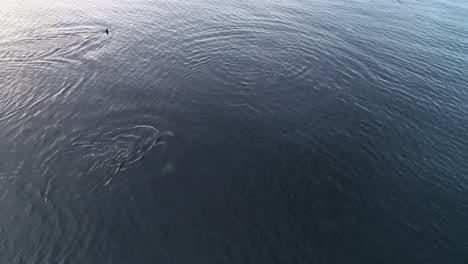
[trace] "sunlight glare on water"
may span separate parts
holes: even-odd
[[[3,0],[0,10],[0,221],[0,263],[384,263],[467,263],[468,259],[468,76],[468,3],[457,0],[258,1],[142,0],[131,1],[45,0]]]

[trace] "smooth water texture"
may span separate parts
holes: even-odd
[[[289,263],[468,263],[468,4],[462,0],[263,0],[131,0],[113,1],[69,0],[2,0],[0,11],[0,263]]]

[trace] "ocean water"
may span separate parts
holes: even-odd
[[[3,0],[0,9],[0,263],[209,263],[468,263],[468,3],[462,0],[224,0],[124,0],[120,1],[62,0]]]

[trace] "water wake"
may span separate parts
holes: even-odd
[[[117,129],[107,132],[101,132],[91,133],[73,138],[67,147],[55,152],[48,158],[43,166],[42,178],[45,185],[43,195],[44,202],[48,200],[49,192],[55,188],[63,188],[59,182],[65,182],[68,184],[75,179],[80,179],[76,184],[83,185],[82,188],[75,188],[81,191],[84,189],[91,190],[96,188],[109,185],[119,173],[138,166],[147,156],[155,157],[153,154],[164,152],[167,147],[167,142],[169,138],[173,136],[173,132],[161,132],[152,126],[146,125],[140,125],[131,127]]]

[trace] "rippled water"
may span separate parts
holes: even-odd
[[[0,15],[0,263],[468,263],[468,4],[460,0],[371,0],[217,1],[151,0],[123,1],[57,0],[3,0]]]

